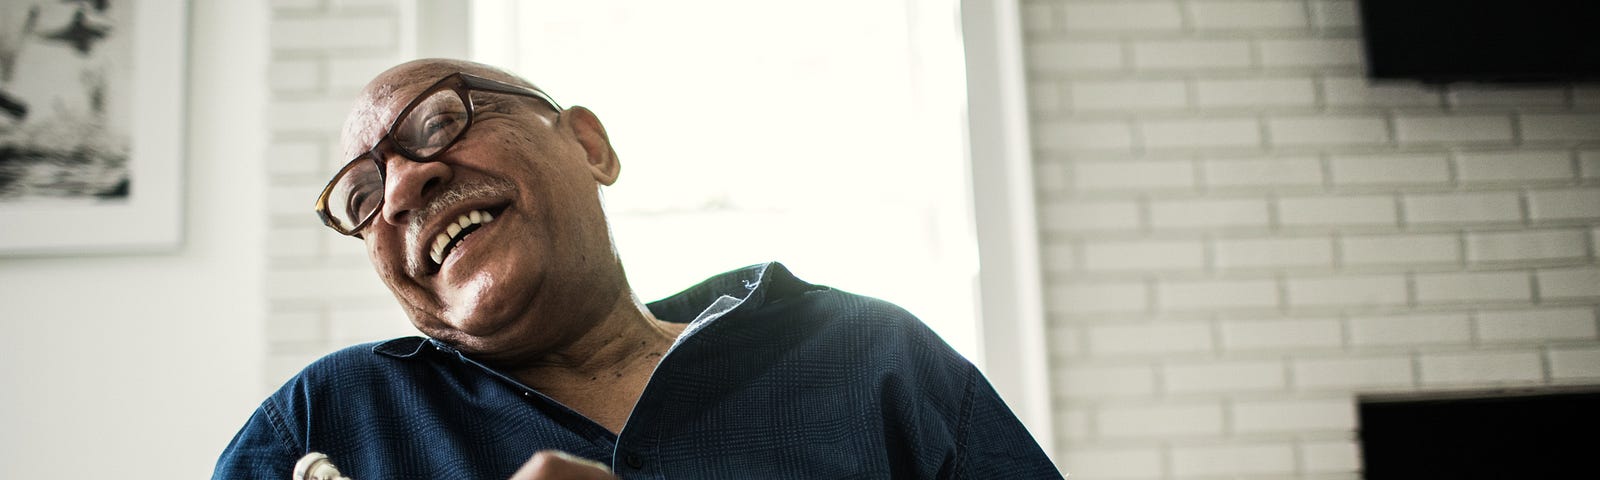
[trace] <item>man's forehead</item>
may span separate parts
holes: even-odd
[[[425,89],[447,76],[459,72],[510,83],[532,87],[531,83],[517,76],[490,66],[466,61],[447,59],[422,59],[401,64],[377,75],[361,92],[347,117],[341,139],[346,156],[354,156],[371,147],[403,107]]]

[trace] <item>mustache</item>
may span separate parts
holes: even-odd
[[[515,190],[515,185],[508,180],[496,177],[490,177],[463,183],[451,183],[447,189],[437,195],[433,199],[410,215],[406,228],[406,237],[414,242],[432,239],[422,239],[423,229],[435,217],[455,208],[459,204],[486,198],[503,197],[507,196]],[[419,258],[411,258],[409,262],[413,271],[421,271],[423,261]]]

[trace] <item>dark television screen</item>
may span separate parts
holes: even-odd
[[[1600,392],[1557,393],[1399,401],[1362,401],[1359,408],[1364,479],[1375,480],[1445,479],[1458,480],[1487,479],[1545,479],[1594,478],[1595,435],[1600,431]]]
[[[1590,81],[1600,79],[1600,0],[1362,0],[1359,7],[1364,33],[1368,75],[1376,79],[1413,79],[1428,82],[1545,82]]]

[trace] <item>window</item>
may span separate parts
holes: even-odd
[[[955,0],[868,2],[841,0],[789,2],[611,0],[586,2],[477,0],[472,10],[472,57],[522,73],[563,104],[588,106],[603,120],[623,164],[621,179],[604,193],[618,249],[639,296],[647,300],[667,296],[717,272],[770,260],[782,261],[802,279],[895,302],[920,317],[962,353],[977,363],[976,256],[964,141],[965,88]]]

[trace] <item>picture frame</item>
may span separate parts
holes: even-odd
[[[167,0],[8,0],[0,35],[0,91],[8,95],[0,105],[0,185],[0,255],[17,256],[175,251],[181,246],[183,235],[184,162],[187,125],[185,114],[188,2]],[[26,77],[39,70],[45,79]],[[77,9],[63,14],[61,8]]]

